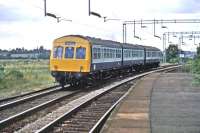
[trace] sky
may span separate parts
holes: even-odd
[[[91,10],[107,17],[109,19],[121,19],[117,21],[111,20],[104,23],[103,18],[99,18],[95,16],[88,16],[88,0],[47,0],[47,12],[52,13],[64,20],[58,23],[55,18],[44,16],[44,0],[0,0],[0,49],[5,49],[22,48],[31,49],[36,48],[42,45],[47,49],[51,49],[53,40],[59,37],[67,35],[80,35],[89,36],[122,42],[122,25],[124,21],[154,19],[196,19],[200,18],[200,0],[134,0],[91,0]],[[153,37],[153,26],[148,24],[146,29],[141,29],[140,25],[136,25],[136,35],[141,37],[143,39],[139,40],[133,37],[133,25],[127,25],[127,42],[129,43],[153,46],[160,48],[162,51],[163,45],[163,40]],[[162,36],[164,32],[198,31],[200,31],[200,24],[163,24],[168,28],[162,29],[160,24],[156,24],[156,35],[163,37]],[[185,45],[180,47],[186,50],[195,50],[194,40],[184,39]],[[178,39],[170,37],[170,41],[175,44],[178,43]],[[200,39],[196,39],[196,43],[200,43]],[[71,22],[65,20],[73,20]]]

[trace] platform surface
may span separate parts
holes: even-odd
[[[131,92],[122,102],[115,110],[109,118],[107,122],[102,131],[102,132],[115,133],[200,133],[200,87],[195,87],[192,83],[192,75],[185,73],[156,73],[152,75],[144,77],[141,81],[138,82]]]

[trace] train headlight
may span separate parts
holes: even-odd
[[[56,78],[57,72],[51,72],[51,74],[54,78],[55,76]]]
[[[57,70],[58,68],[58,66],[56,65],[54,65],[54,69]]]
[[[83,68],[83,66],[80,66],[80,72],[82,72]]]

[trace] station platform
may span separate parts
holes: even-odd
[[[132,87],[132,90],[129,94],[113,112],[107,121],[102,131],[104,133],[200,133],[200,87],[195,87],[192,83],[192,75],[187,73],[156,73],[149,76],[142,78],[136,85]]]

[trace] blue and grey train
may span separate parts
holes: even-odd
[[[117,73],[123,73],[126,71],[140,71],[145,69],[157,67],[159,66],[162,55],[161,51],[157,48],[149,46],[142,46],[142,45],[122,43],[114,41],[109,40],[105,40],[91,37],[78,35],[67,35],[54,40],[51,57],[50,58],[50,69],[53,77],[62,85],[68,83],[72,85],[79,84],[81,82],[85,82],[89,79],[98,80],[108,77]]]

